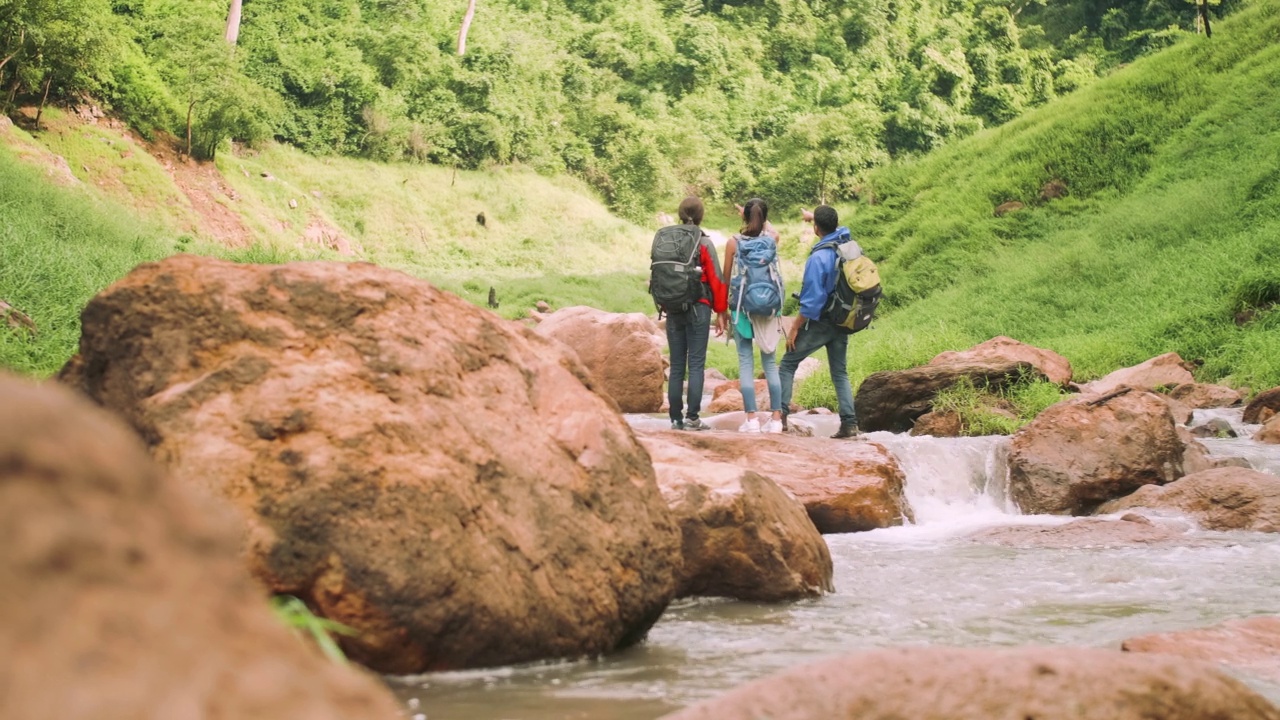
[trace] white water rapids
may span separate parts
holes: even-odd
[[[907,474],[906,492],[917,524],[863,533],[825,536],[834,560],[836,592],[816,600],[772,605],[713,599],[682,600],[673,604],[641,645],[605,658],[389,679],[417,720],[520,720],[583,719],[648,720],[756,678],[825,656],[874,647],[934,645],[980,646],[1071,645],[1117,648],[1123,639],[1144,633],[1202,627],[1230,619],[1280,612],[1280,538],[1264,533],[1192,531],[1185,545],[1091,549],[1015,548],[978,543],[965,538],[977,529],[999,525],[1064,523],[1071,518],[1018,515],[1006,500],[1008,438],[945,439],[874,433],[869,437],[893,451]],[[1258,470],[1280,475],[1280,446],[1263,446],[1242,438],[1206,441],[1213,454],[1245,457]],[[1241,428],[1239,409],[1198,413],[1193,425],[1215,416],[1230,420],[1245,439],[1257,428]],[[1280,704],[1280,687],[1242,675],[1242,679]]]

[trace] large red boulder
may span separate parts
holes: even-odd
[[[1157,653],[1223,664],[1273,683],[1280,683],[1280,617],[1262,616],[1229,621],[1210,627],[1179,631],[1149,634],[1128,639],[1122,643],[1122,650],[1140,653]]]
[[[1050,407],[1012,437],[1008,462],[1010,495],[1025,514],[1088,514],[1103,502],[1128,494],[1143,485],[1169,483],[1183,475],[1184,443],[1178,434],[1166,402],[1154,393],[1134,390],[1099,398],[1073,398]]]
[[[997,336],[964,351],[948,351],[935,356],[928,364],[933,365],[940,365],[952,363],[977,361],[981,362],[998,361],[1024,362],[1029,364],[1049,381],[1064,386],[1072,380],[1072,369],[1069,361],[1064,357],[1052,351],[1029,345],[1005,336]]]
[[[662,352],[665,339],[652,319],[640,313],[617,314],[583,306],[562,308],[546,316],[535,328],[538,334],[557,340],[571,347],[598,383],[597,388],[613,399],[623,413],[651,413],[660,411],[664,398],[665,364]]]
[[[825,534],[863,531],[899,525],[913,517],[904,495],[905,476],[895,457],[878,443],[840,441],[780,434],[765,434],[663,432],[664,439],[693,450],[705,460],[736,465],[768,477],[803,504],[817,529]]]
[[[1103,505],[1098,512],[1111,513],[1140,508],[1176,511],[1193,519],[1202,527],[1212,530],[1250,530],[1266,532],[1280,532],[1280,477],[1241,467],[1222,467],[1194,473],[1163,486],[1146,486],[1127,496]]]
[[[205,258],[179,256],[141,266],[91,301],[84,312],[81,355],[64,370],[63,379],[125,416],[150,444],[152,453],[178,476],[231,500],[246,525],[248,564],[270,590],[299,596],[324,616],[356,628],[360,636],[342,641],[350,656],[382,672],[405,673],[598,654],[637,640],[657,618],[674,594],[680,561],[679,533],[655,483],[652,465],[613,403],[593,391],[596,382],[568,348],[408,276],[367,264],[301,263],[279,266],[238,265]]]
[[[1280,414],[1270,418],[1254,435],[1253,439],[1259,443],[1270,444],[1280,444]]]
[[[397,702],[376,677],[327,659],[287,629],[268,607],[266,596],[242,566],[239,556],[241,530],[225,505],[165,476],[148,456],[141,442],[121,421],[53,383],[38,388],[0,374],[0,619],[0,717],[15,720],[60,720],[64,718],[237,718],[248,720],[403,718]]]
[[[968,649],[925,647],[875,650],[816,662],[766,677],[662,718],[667,720],[951,720],[1277,720],[1280,712],[1262,696],[1211,666],[1184,659],[1098,649],[1066,648]]]
[[[828,548],[802,506],[769,478],[737,465],[707,460],[699,452],[666,439],[672,433],[664,433],[641,440],[653,459],[660,488],[682,529],[684,567],[679,595],[717,596],[769,602],[816,596],[833,590],[832,579],[833,567]]]
[[[1176,386],[1169,394],[1170,397],[1193,409],[1199,409],[1228,407],[1238,405],[1242,400],[1242,394],[1238,391],[1222,385],[1195,383],[1187,383]]]
[[[1088,395],[1100,395],[1110,393],[1124,386],[1128,386],[1148,390],[1194,383],[1194,378],[1190,371],[1192,366],[1187,363],[1176,353],[1166,353],[1134,366],[1117,370],[1101,378],[1079,386],[1080,393]]]
[[[1243,422],[1250,424],[1261,424],[1266,422],[1272,417],[1280,413],[1280,386],[1261,392],[1247,404],[1243,414]]]

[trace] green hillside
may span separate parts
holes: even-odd
[[[926,362],[933,354],[1005,334],[1064,353],[1084,379],[1172,350],[1200,363],[1199,377],[1259,388],[1280,384],[1280,253],[1279,230],[1280,135],[1272,128],[1280,110],[1280,0],[1254,0],[1215,26],[1212,39],[1179,31],[1133,30],[1165,16],[1087,17],[1085,5],[1025,6],[1042,31],[1024,39],[1023,51],[1075,46],[1075,58],[1137,59],[1090,84],[998,126],[858,176],[860,200],[836,203],[872,256],[881,259],[888,297],[881,320],[852,342],[851,367],[856,382],[870,372]],[[39,335],[0,326],[0,365],[43,376],[55,371],[74,349],[78,311],[92,294],[143,260],[185,250],[258,261],[316,258],[369,260],[423,276],[480,304],[496,286],[504,315],[517,317],[537,300],[591,304],[611,310],[648,310],[642,276],[652,217],[639,226],[610,215],[597,180],[518,163],[470,170],[403,159],[393,162],[309,153],[287,143],[225,146],[214,164],[181,161],[165,142],[147,145],[134,135],[48,108],[37,131],[28,108],[16,127],[0,128],[0,298],[33,315]],[[722,4],[692,12],[712,23],[758,22],[773,4]],[[793,282],[803,253],[802,227],[777,215]],[[801,389],[800,402],[833,404],[829,382],[819,376]],[[571,4],[527,4],[511,7],[574,25],[560,12]],[[711,224],[728,230],[735,222],[729,196],[712,204]],[[117,13],[130,22],[170,6],[117,3]],[[1040,189],[1053,180],[1065,185],[1067,197],[1041,202]],[[481,48],[489,32],[510,31],[515,14],[473,36]],[[954,27],[935,9],[916,29]],[[712,362],[733,371],[732,351],[717,345]],[[1027,206],[997,219],[993,208],[1012,199]],[[967,62],[982,55],[979,42],[962,46]],[[803,124],[804,108],[793,104],[787,122]],[[852,5],[836,3],[833,17],[846,17]],[[622,10],[603,4],[603,24]],[[336,4],[337,18],[360,4]],[[681,14],[658,9],[665,23]],[[75,187],[51,186],[49,174]],[[646,184],[661,198],[661,182]]]
[[[476,169],[521,163],[546,174],[570,174],[590,184],[616,213],[638,221],[678,200],[687,190],[730,203],[759,193],[786,207],[855,195],[867,169],[971,135],[1087,85],[1116,65],[1176,41],[1195,27],[1195,6],[1183,0],[913,0],[481,0],[463,46],[458,40],[467,3],[420,0],[254,0],[245,4],[234,45],[225,39],[229,0],[4,0],[0,10],[0,108],[93,98],[146,137],[167,138],[202,159],[227,151],[232,140],[251,145],[273,139],[315,153]],[[1215,15],[1233,10],[1242,0],[1210,0]]]
[[[1280,382],[1280,175],[1280,1],[1258,0],[1215,28],[1213,38],[1191,37],[1158,54],[1137,61],[1096,84],[998,128],[872,175],[871,183],[879,204],[858,206],[848,220],[873,256],[881,259],[890,308],[875,330],[857,338],[852,353],[859,374],[923,362],[941,350],[964,347],[1002,333],[1064,353],[1086,379],[1170,350],[1200,364],[1199,377],[1262,389]],[[1053,179],[1064,182],[1070,194],[1060,200],[1040,201],[1040,189]],[[1014,199],[1028,206],[997,219],[993,207]]]

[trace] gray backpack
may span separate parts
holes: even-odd
[[[655,235],[651,250],[651,269],[649,290],[659,311],[667,315],[686,312],[704,296],[700,258],[701,229],[694,225],[678,225],[661,228]]]

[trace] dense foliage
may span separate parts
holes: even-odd
[[[687,190],[729,200],[760,193],[781,206],[854,196],[866,169],[1005,122],[1193,29],[1196,13],[1186,0],[1069,1],[991,0],[479,0],[465,55],[457,55],[457,34],[466,3],[419,0],[248,0],[235,49],[222,39],[230,0],[0,0],[0,85],[11,98],[48,89],[66,101],[88,95],[101,100],[145,134],[167,131],[198,156],[211,157],[228,138],[249,142],[275,137],[316,153],[413,160],[465,167],[523,162],[547,173],[571,172],[593,184],[619,213],[638,217]]]

